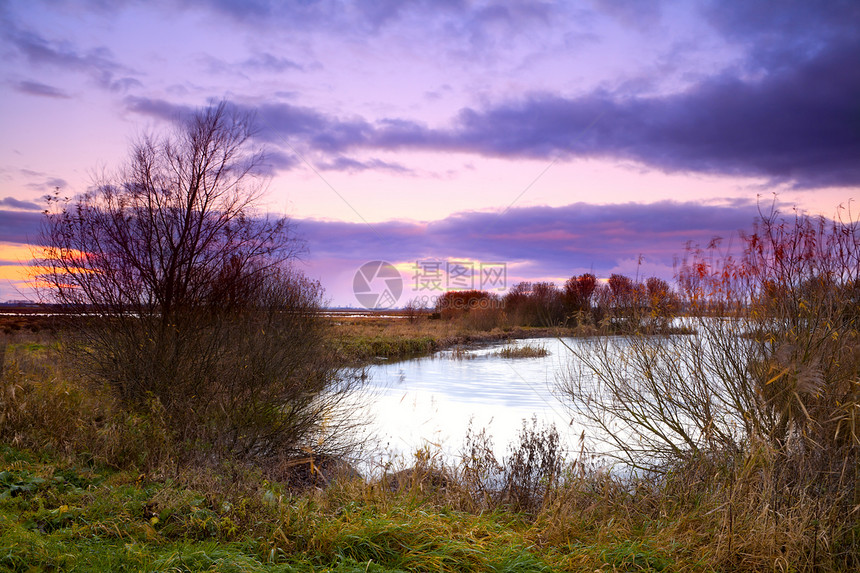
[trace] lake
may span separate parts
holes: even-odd
[[[582,343],[576,339],[537,338],[495,344],[469,349],[466,358],[455,350],[441,351],[427,357],[370,366],[368,370],[369,389],[374,395],[371,411],[374,421],[373,429],[388,453],[408,456],[422,446],[430,445],[431,449],[439,449],[445,458],[452,462],[457,457],[470,423],[477,432],[484,427],[493,439],[497,458],[505,454],[508,444],[516,440],[524,421],[536,416],[540,423],[555,424],[566,448],[577,451],[582,427],[571,420],[563,401],[557,397],[554,390],[557,378],[574,358],[564,344],[573,345]],[[543,346],[549,352],[548,356],[535,358],[502,358],[496,354],[507,345]]]

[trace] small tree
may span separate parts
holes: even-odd
[[[563,295],[552,282],[520,282],[511,288],[502,300],[510,323],[525,326],[557,326],[563,323],[565,319],[565,313]]]
[[[635,332],[641,328],[641,308],[645,301],[645,286],[624,275],[613,273],[606,282],[595,289],[593,296],[597,307],[594,317],[599,319],[603,327],[615,332]]]
[[[531,297],[534,302],[534,306],[537,311],[539,326],[557,326],[563,324],[566,318],[564,310],[563,295],[553,282],[536,282],[532,284]]]
[[[103,177],[90,193],[56,205],[48,214],[41,240],[48,255],[40,262],[47,270],[41,278],[48,288],[45,294],[73,314],[88,317],[70,329],[73,350],[84,371],[96,381],[110,385],[125,408],[145,412],[158,408],[177,442],[195,445],[209,454],[225,454],[247,456],[297,450],[320,439],[322,419],[332,413],[345,388],[324,343],[323,323],[317,319],[322,290],[291,268],[301,248],[285,218],[261,218],[253,207],[264,187],[256,172],[263,155],[251,147],[252,119],[223,103],[192,114],[174,133],[164,138],[145,137],[133,146],[127,165],[113,176]]]
[[[591,273],[586,273],[578,276],[572,277],[565,282],[563,296],[565,310],[568,320],[575,320],[577,324],[584,320],[593,320],[594,318],[592,311],[592,298],[598,285],[596,276]]]
[[[512,286],[502,299],[502,303],[509,322],[513,325],[530,325],[537,320],[537,310],[534,306],[531,296],[532,287],[532,283],[524,281]]]
[[[416,296],[408,301],[403,308],[404,313],[409,323],[414,323],[420,316],[428,314],[427,303],[426,298]]]

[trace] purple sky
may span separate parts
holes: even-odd
[[[0,75],[0,300],[28,296],[20,271],[39,228],[41,197],[59,185],[67,196],[86,191],[97,172],[121,164],[134,137],[168,127],[183,112],[223,98],[256,114],[272,177],[263,209],[292,216],[307,244],[306,273],[321,280],[333,305],[354,305],[353,276],[362,262],[380,259],[396,264],[408,286],[400,302],[413,295],[409,290],[416,260],[506,263],[508,284],[524,279],[559,280],[584,272],[672,276],[672,264],[688,241],[706,243],[715,235],[727,237],[751,223],[759,195],[768,207],[775,192],[782,206],[831,216],[860,189],[860,2],[595,0],[579,2],[423,1],[329,1],[205,0],[0,2],[0,55],[4,63]]]

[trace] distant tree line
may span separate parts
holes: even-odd
[[[495,326],[568,327],[593,327],[616,331],[645,330],[658,331],[667,327],[670,317],[680,309],[679,297],[665,280],[653,276],[640,282],[620,274],[612,274],[608,280],[600,280],[591,272],[570,277],[560,288],[551,282],[520,282],[503,295],[477,290],[454,291],[443,294],[436,301],[435,316],[444,320],[462,320],[477,328],[491,328]]]

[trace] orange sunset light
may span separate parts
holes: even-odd
[[[37,261],[48,261],[59,257],[59,250],[29,245],[0,244],[0,281],[9,282],[22,295],[37,288],[46,286],[38,277],[51,273],[56,273],[60,269],[53,269],[48,266],[33,264]],[[84,254],[78,251],[61,252],[64,258],[73,260],[81,258]]]

